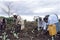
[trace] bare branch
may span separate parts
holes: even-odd
[[[4,5],[8,8],[8,11],[7,11],[3,8],[1,8],[4,13],[5,11],[6,15],[7,13],[10,18],[11,11],[11,7],[10,7],[12,3],[13,2],[8,2],[8,4],[5,3]]]

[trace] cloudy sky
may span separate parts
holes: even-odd
[[[7,16],[8,15],[4,12],[3,12],[1,8],[6,9],[4,10],[8,11],[8,9],[6,5],[9,5],[10,2],[11,4],[10,3],[11,11],[11,12],[15,13],[14,12],[18,14],[19,15],[21,15],[24,19],[31,20],[29,21],[33,20],[33,17],[36,16],[41,16],[42,17],[48,14],[50,14],[54,13],[58,15],[59,17],[60,13],[60,0],[0,0],[0,16]],[[5,15],[3,15],[3,14],[4,14]]]

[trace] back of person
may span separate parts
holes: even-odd
[[[22,21],[20,16],[17,16],[17,20],[16,23],[21,25],[21,21]]]
[[[7,21],[4,17],[2,20],[2,32],[4,32],[6,28],[6,25]]]
[[[21,16],[18,16],[17,19],[16,23],[19,25],[20,30],[23,30],[24,28],[24,20],[22,20]]]
[[[50,14],[48,20],[48,24],[52,24],[60,22],[58,20],[58,16],[55,14]]]
[[[43,24],[42,19],[40,16],[38,19],[38,30],[42,30],[42,22]]]
[[[39,24],[41,28],[42,26],[42,18],[39,18]]]

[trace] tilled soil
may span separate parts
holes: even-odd
[[[19,33],[18,37],[19,35],[19,39],[14,38],[14,37],[10,39],[13,40],[51,40],[51,37],[49,35],[39,34],[41,33],[36,34],[30,33]],[[60,40],[59,36],[57,36],[56,35],[55,40]]]
[[[19,38],[14,37],[14,35],[10,33],[9,35],[8,33],[8,36],[6,40],[8,39],[11,40],[52,40],[50,36],[47,34],[43,34],[43,32],[39,33],[41,32],[36,33],[35,31],[35,33],[29,32],[20,32],[18,35]],[[59,36],[55,36],[54,39],[56,40],[60,40],[60,37]],[[2,40],[1,38],[0,40]]]

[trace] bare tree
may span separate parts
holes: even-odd
[[[8,11],[7,11],[3,8],[1,8],[3,12],[5,12],[10,18],[11,13],[12,14],[11,10],[12,4],[11,6],[12,2],[7,2],[9,3],[4,3],[4,4],[8,9]]]

